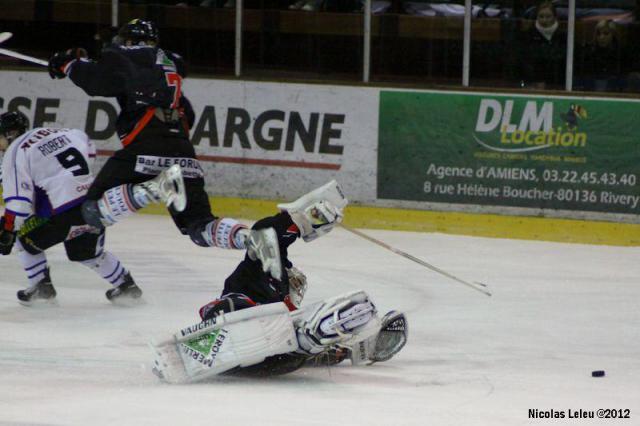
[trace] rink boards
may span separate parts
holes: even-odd
[[[432,232],[495,238],[506,238],[588,244],[595,244],[621,246],[640,246],[640,225],[634,224],[584,220],[543,218],[452,212],[442,212],[357,206],[350,206],[346,209],[345,224],[351,227],[403,231]],[[211,203],[214,213],[219,216],[239,217],[254,220],[273,214],[276,210],[276,201],[264,200],[211,197]],[[153,206],[143,210],[146,214],[166,214],[166,210],[161,206]]]
[[[340,182],[351,202],[347,220],[350,225],[392,229],[431,231],[461,234],[609,244],[636,245],[640,237],[640,150],[635,138],[640,102],[633,100],[402,90],[366,87],[274,83],[188,78],[183,89],[195,107],[197,119],[190,135],[206,174],[208,192],[215,198],[213,211],[253,219],[271,211],[273,200],[290,200],[334,178]],[[45,72],[0,72],[1,87],[0,110],[20,108],[36,126],[50,125],[81,128],[98,144],[99,165],[120,146],[113,128],[118,109],[112,99],[90,98],[68,80],[51,81]]]

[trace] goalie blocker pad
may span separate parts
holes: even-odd
[[[205,380],[237,367],[246,367],[260,363],[270,356],[296,351],[298,347],[294,326],[288,309],[283,302],[252,307],[254,308],[223,314],[183,329],[171,338],[160,343],[151,342],[150,346],[154,355],[153,372],[162,379],[170,383],[185,383]]]

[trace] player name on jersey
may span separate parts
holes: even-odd
[[[32,146],[43,140],[43,139],[60,132],[66,131],[68,129],[48,129],[42,128],[30,134],[28,139],[27,139],[20,144],[20,148],[26,151]],[[65,138],[68,144],[68,139]],[[53,140],[47,143],[53,142]]]
[[[38,147],[38,149],[42,154],[44,156],[48,156],[48,155],[58,151],[63,148],[71,144],[71,142],[66,136],[62,135]]]

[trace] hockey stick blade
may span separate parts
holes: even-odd
[[[0,35],[0,44],[6,41],[12,37],[14,35],[10,32],[1,32]]]
[[[26,55],[6,49],[0,48],[0,54],[8,56],[30,62],[43,66],[48,67],[48,61],[43,60],[41,59]]]
[[[476,285],[461,279],[412,255],[395,248],[381,241],[367,235],[355,229],[342,224],[340,224],[342,228],[373,243],[393,252],[433,271],[451,279],[470,288],[487,296],[493,296],[486,288],[486,284],[479,283],[475,283]],[[478,284],[484,288],[477,287]]]

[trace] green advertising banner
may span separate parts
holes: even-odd
[[[464,94],[382,91],[380,95],[378,173],[378,198],[419,201],[634,214],[640,214],[640,102],[590,99],[543,97],[521,97],[516,95]]]

